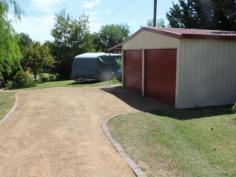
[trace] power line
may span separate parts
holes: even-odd
[[[114,16],[115,15],[117,15],[115,14],[121,11],[126,8],[134,2],[136,0],[132,0],[130,1],[119,8],[112,13],[111,15],[107,16],[107,18],[110,18]]]

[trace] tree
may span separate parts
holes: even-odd
[[[167,14],[167,18],[169,21],[171,27],[182,28],[210,28],[212,25],[212,17],[209,15],[207,18],[207,14],[211,14],[211,9],[209,9],[209,4],[207,0],[203,5],[203,2],[199,0],[179,0],[179,4],[173,4],[173,6]],[[204,9],[207,5],[208,9]],[[208,11],[209,13],[206,12]]]
[[[49,44],[50,46],[51,51],[56,60],[56,70],[60,75],[61,79],[67,79],[69,78],[71,73],[72,59],[77,55],[85,52],[92,51],[94,50],[92,42],[92,37],[89,31],[88,22],[89,24],[88,17],[84,15],[83,15],[78,18],[79,19],[74,19],[67,14],[63,11],[62,12],[56,15],[56,22],[53,29],[51,33],[54,38],[54,39],[53,43]]]
[[[158,28],[162,28],[166,27],[165,22],[165,20],[161,18],[157,20],[157,26]],[[153,27],[153,20],[148,20],[147,25],[147,26],[152,27]]]
[[[236,30],[236,1],[234,0],[212,0],[212,6],[214,10],[215,23],[216,29],[225,30]]]
[[[27,70],[27,66],[25,66],[23,62],[25,61],[26,53],[27,49],[33,44],[33,41],[28,34],[22,33],[21,33],[17,35],[18,39],[18,43],[22,56],[21,64],[22,68],[26,71]]]
[[[102,26],[102,27],[99,33],[95,33],[94,36],[94,42],[97,50],[102,51],[107,51],[107,49],[113,46],[122,42],[128,37],[129,33],[129,27],[126,25],[120,25],[110,24],[112,25],[108,25]]]
[[[167,14],[167,18],[169,21],[171,27],[182,28],[193,28],[208,29],[231,30],[235,30],[236,24],[236,1],[234,0],[205,0],[207,1],[199,0],[179,0],[179,3],[175,4],[173,4],[173,6]]]
[[[51,55],[48,47],[37,42],[32,44],[26,49],[25,57],[22,60],[22,64],[30,70],[30,72],[32,72],[34,76],[34,79],[37,80],[37,76],[41,73],[44,67],[53,67],[55,62],[54,58]]]
[[[18,40],[15,33],[10,21],[8,18],[8,13],[9,11],[14,12],[16,19],[20,19],[21,10],[20,9],[15,0],[1,0],[0,3],[0,55],[0,74],[3,81],[6,84],[7,80],[12,79],[12,78],[16,72],[16,70],[20,70],[20,64],[19,66],[21,54],[20,51],[18,44]]]
[[[22,55],[25,51],[25,50],[33,44],[33,41],[28,34],[22,33],[21,33],[17,35],[18,37],[18,44],[20,48]]]

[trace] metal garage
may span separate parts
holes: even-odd
[[[161,29],[144,27],[137,32],[124,42],[122,46],[124,71],[123,86],[128,89],[135,91],[154,98],[162,102],[173,106],[177,108],[192,108],[210,106],[233,104],[236,100],[236,32],[214,31],[206,30],[184,29],[162,28]]]

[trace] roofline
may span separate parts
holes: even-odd
[[[108,49],[106,50],[109,52],[117,49],[118,50],[122,50],[122,46],[123,42],[121,43],[120,43],[112,47],[111,47]],[[119,49],[119,47],[120,47],[120,48]]]
[[[236,36],[229,35],[227,36],[214,35],[204,34],[181,34],[173,32],[168,31],[164,31],[164,27],[163,30],[159,29],[152,28],[148,27],[143,27],[140,29],[128,38],[121,44],[123,44],[127,43],[127,42],[135,37],[142,32],[147,31],[145,32],[150,32],[175,38],[180,39],[204,39],[221,40],[236,40]]]

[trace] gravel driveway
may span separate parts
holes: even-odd
[[[19,96],[19,102],[15,111],[7,121],[0,125],[0,176],[3,177],[132,177],[134,176],[130,169],[126,165],[102,132],[101,125],[104,119],[119,114],[134,112],[135,110],[116,97],[97,88],[54,88],[52,89],[38,90],[22,92]]]

